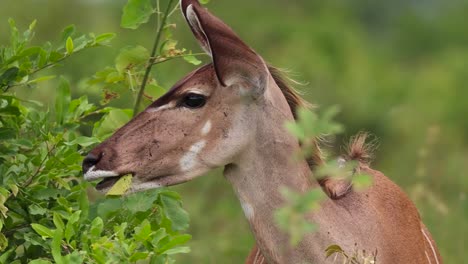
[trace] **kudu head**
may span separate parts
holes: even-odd
[[[85,180],[102,180],[96,188],[106,192],[122,175],[132,174],[133,178],[131,191],[137,191],[185,182],[203,174],[211,169],[233,163],[253,139],[262,106],[268,99],[265,92],[271,79],[268,69],[262,58],[244,43],[226,24],[203,8],[197,0],[182,0],[180,4],[182,12],[192,31],[204,51],[212,57],[212,63],[195,70],[173,86],[170,90],[105,141],[92,150],[82,163]]]

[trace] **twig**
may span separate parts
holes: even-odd
[[[137,114],[147,82],[154,62],[157,49],[158,48],[162,33],[163,30],[173,2],[173,0],[169,0],[168,4],[161,23],[159,27],[153,47],[152,51],[147,68],[137,97],[134,108],[133,113],[133,117]]]
[[[154,65],[169,61],[173,59],[180,58],[182,58],[192,56],[201,56],[208,55],[205,53],[194,53],[192,54],[185,54],[173,56],[164,58],[160,58],[157,60],[158,58],[154,58],[154,61],[152,65]]]

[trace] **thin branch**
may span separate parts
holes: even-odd
[[[163,58],[155,58],[153,64],[151,65],[154,65],[169,61],[174,59],[187,57],[192,56],[209,56],[205,53],[195,53],[191,54],[185,54],[179,55]]]
[[[153,47],[150,59],[140,88],[135,104],[133,112],[133,117],[137,114],[147,82],[148,82],[149,76],[154,62],[157,49],[161,38],[162,32],[166,24],[166,21],[170,11],[170,9],[174,0],[169,0],[168,4],[161,23],[159,27]]]
[[[173,15],[173,13],[179,9],[179,3],[177,3],[173,10],[170,12],[168,16],[169,16],[169,17]]]

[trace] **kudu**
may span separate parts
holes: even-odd
[[[91,151],[82,164],[85,180],[102,180],[95,188],[106,192],[122,175],[133,174],[132,191],[138,191],[183,183],[203,174],[214,168],[224,166],[224,175],[233,186],[257,242],[246,263],[332,263],[332,259],[325,259],[324,251],[329,245],[336,244],[351,253],[356,247],[371,252],[377,251],[377,263],[442,263],[441,259],[435,244],[421,220],[416,208],[403,191],[382,174],[363,163],[358,168],[373,177],[373,185],[360,193],[352,190],[338,197],[331,197],[322,203],[320,209],[310,213],[307,218],[319,226],[318,231],[307,235],[297,247],[290,247],[287,235],[274,224],[273,213],[285,203],[277,188],[285,186],[301,193],[320,186],[320,182],[310,178],[311,173],[310,164],[305,160],[295,160],[290,157],[300,148],[298,140],[284,129],[285,122],[294,120],[295,108],[301,101],[265,63],[263,59],[237,36],[232,29],[201,6],[197,0],[182,0],[180,4],[183,14],[194,35],[205,52],[211,56],[212,63],[195,70],[176,84],[166,93],[109,138]]]

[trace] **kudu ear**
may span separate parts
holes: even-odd
[[[253,88],[262,90],[266,86],[267,78],[267,68],[262,58],[241,40],[233,30],[217,17],[213,15],[200,5],[199,0],[181,0],[180,4],[183,14],[191,29],[204,51],[210,55],[212,59],[218,80],[224,86],[228,86],[239,82],[243,82],[247,81],[248,85],[253,86]]]

